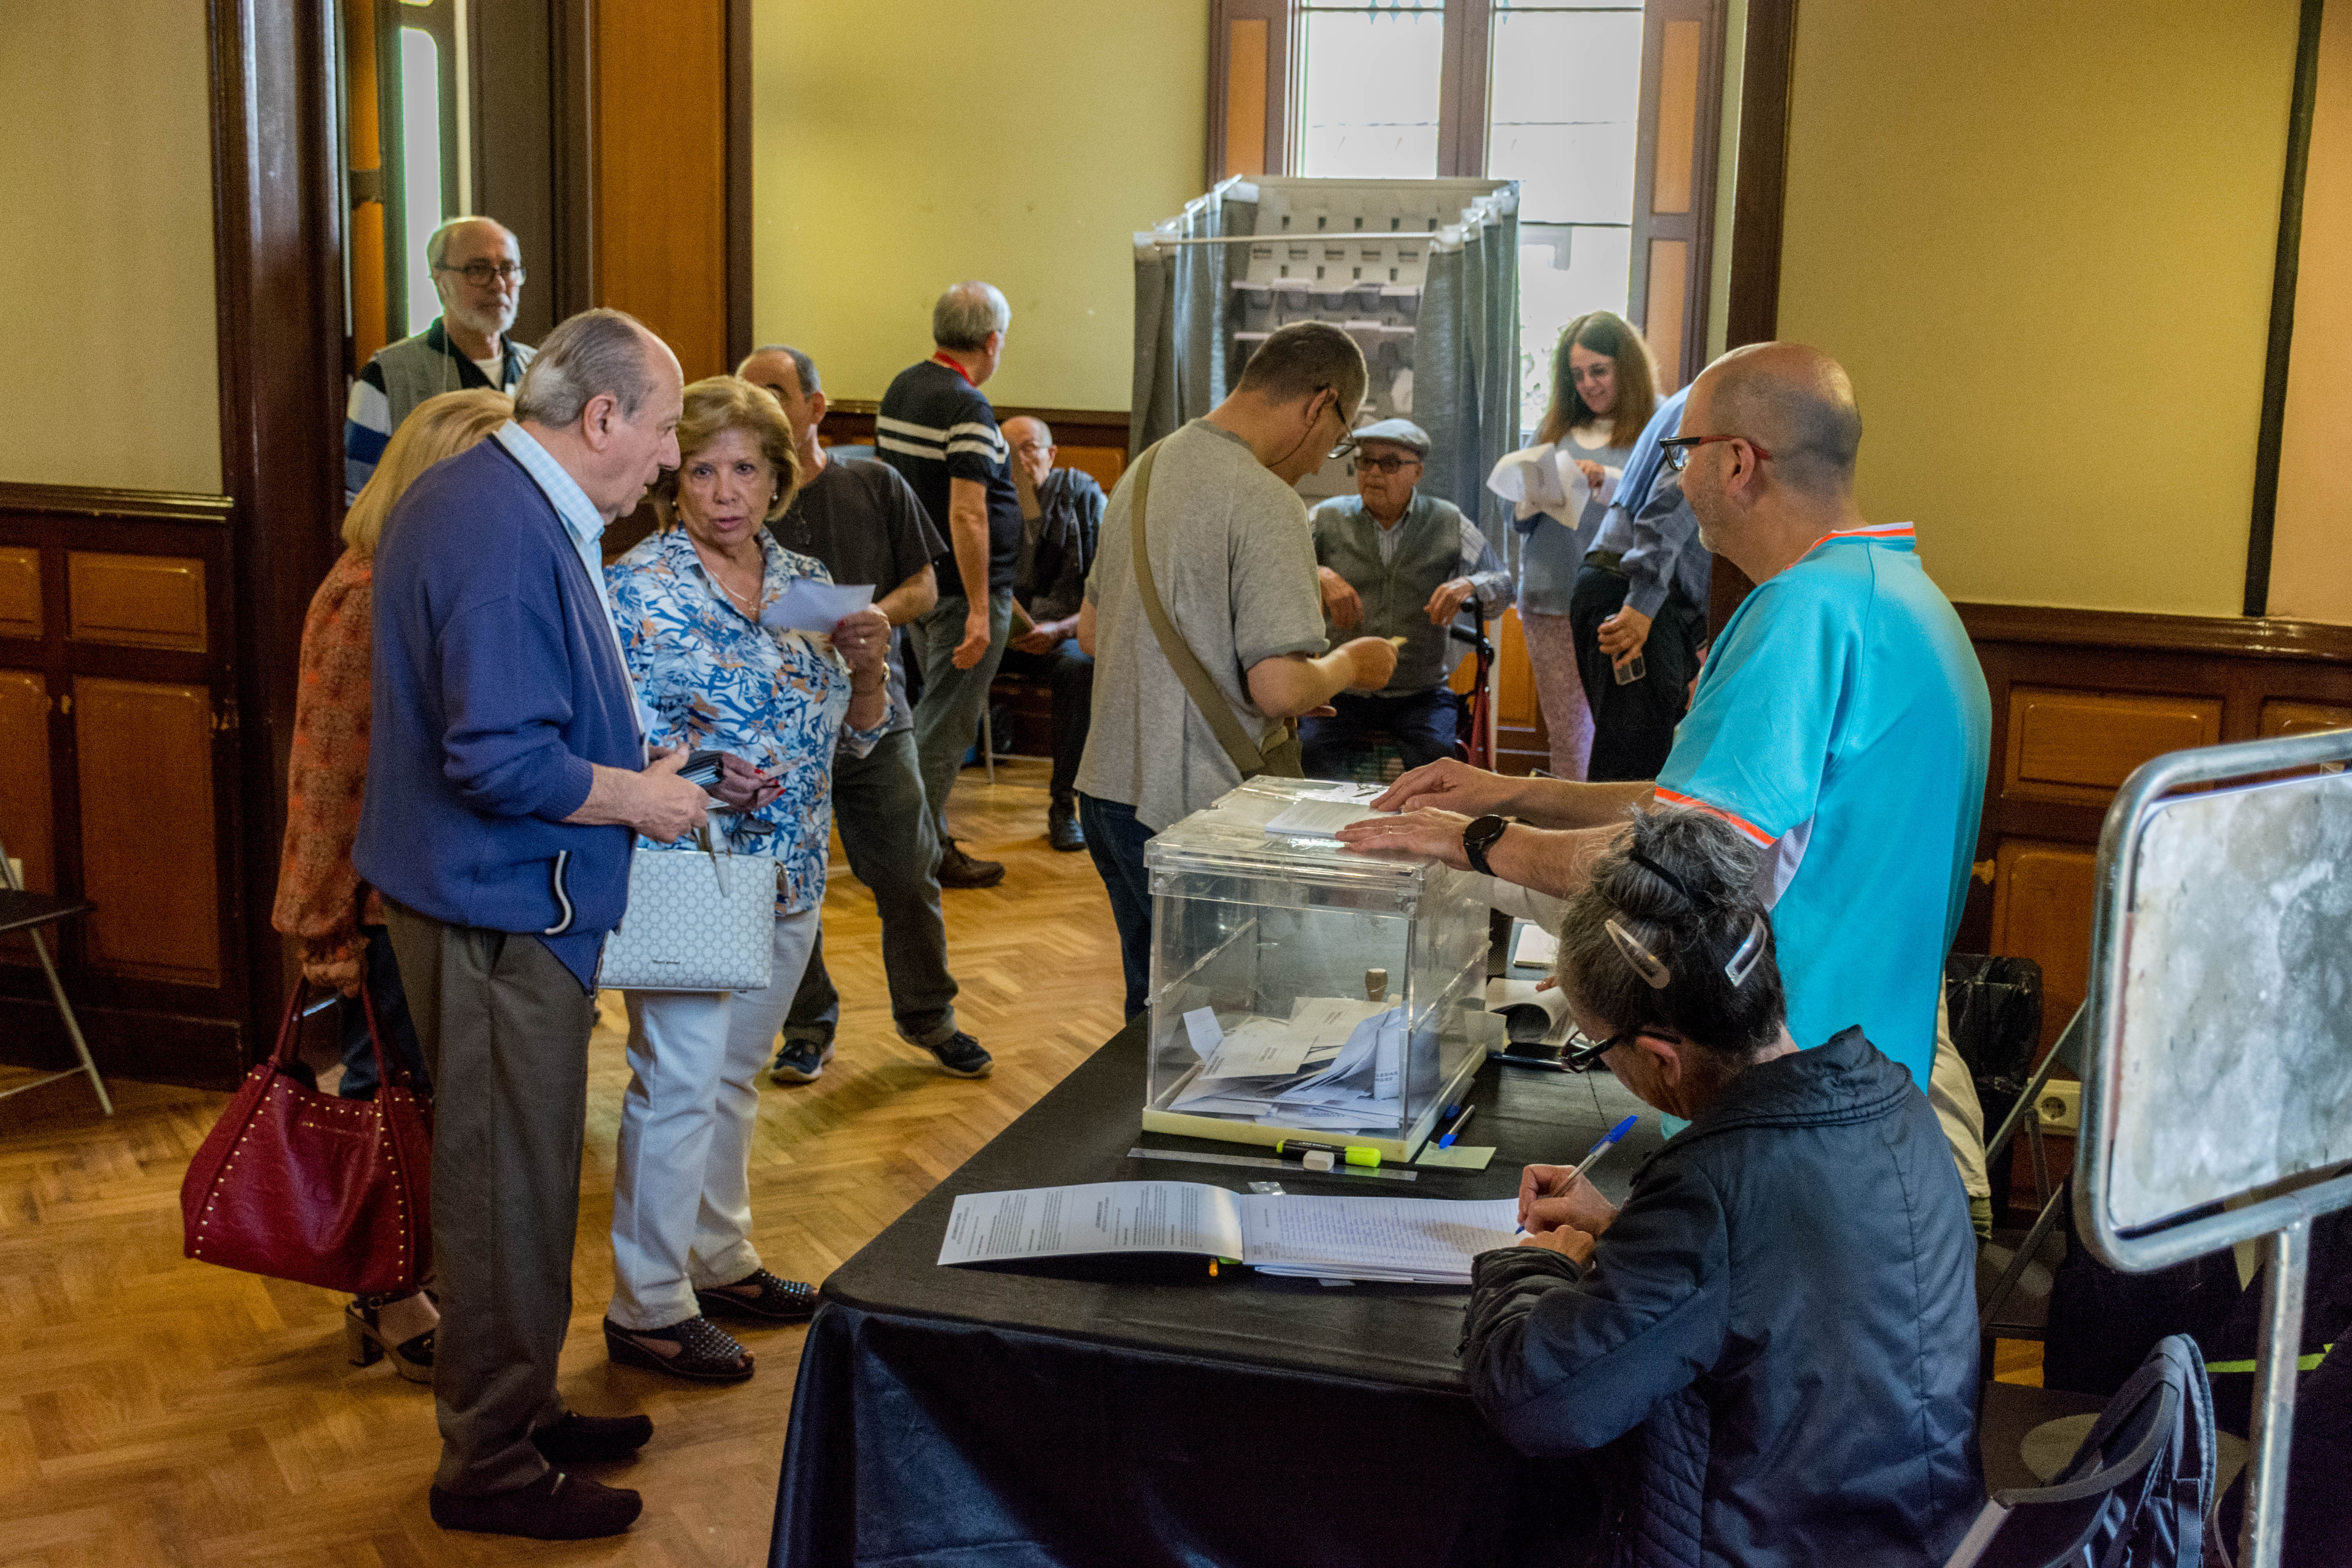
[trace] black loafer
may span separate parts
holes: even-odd
[[[644,1414],[622,1416],[595,1416],[568,1411],[561,1420],[532,1434],[532,1441],[542,1456],[554,1465],[614,1462],[632,1458],[650,1439],[654,1426]]]
[[[449,1492],[436,1484],[429,1492],[429,1512],[442,1529],[551,1540],[582,1540],[614,1535],[625,1531],[642,1511],[642,1499],[635,1490],[605,1487],[594,1481],[551,1469],[526,1487],[503,1492],[476,1495]]]
[[[730,1335],[699,1315],[655,1331],[626,1330],[606,1318],[603,1328],[611,1360],[693,1381],[731,1383],[748,1380],[755,1371],[753,1355]],[[681,1347],[677,1355],[665,1355],[638,1342],[646,1340],[672,1342]]]
[[[1069,853],[1087,848],[1087,840],[1074,803],[1054,803],[1049,808],[1047,836],[1050,847],[1056,851]]]
[[[805,1322],[815,1311],[816,1292],[808,1283],[783,1280],[762,1268],[726,1288],[695,1290],[696,1300],[706,1314],[721,1314],[774,1323]],[[733,1293],[744,1286],[758,1286],[758,1293],[751,1297]]]

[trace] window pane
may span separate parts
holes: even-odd
[[[1494,19],[1487,164],[1489,176],[1521,180],[1524,221],[1629,223],[1633,198],[1642,18],[1637,11],[1534,11],[1498,9]]]
[[[1520,251],[1521,310],[1522,429],[1531,434],[1540,424],[1550,395],[1551,357],[1560,332],[1570,321],[1595,310],[1625,312],[1629,291],[1630,229],[1618,226],[1523,226]]]
[[[433,37],[418,28],[402,28],[402,145],[408,269],[408,334],[422,333],[440,310],[425,253],[426,239],[444,219],[440,131],[438,51]]]
[[[1444,30],[1442,4],[1415,4],[1340,9],[1308,7],[1305,10],[1300,173],[1314,177],[1431,178],[1436,175]]]
[[[1589,6],[1498,0],[1493,21],[1488,105],[1487,173],[1520,181],[1522,426],[1529,433],[1538,426],[1550,396],[1551,353],[1567,321],[1596,309],[1622,313],[1627,308],[1640,74],[1642,16],[1637,6]]]

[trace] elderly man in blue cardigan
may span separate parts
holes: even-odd
[[[604,941],[623,915],[635,833],[667,842],[703,824],[707,795],[678,774],[682,752],[648,759],[604,593],[598,539],[677,458],[683,377],[667,346],[624,313],[598,310],[570,318],[549,336],[516,394],[516,418],[478,447],[425,472],[394,510],[376,560],[371,756],[355,866],[382,893],[436,1097],[432,1208],[441,1310],[434,1384],[444,1447],[429,1505],[442,1527],[562,1540],[625,1531],[641,1509],[638,1494],[563,1473],[562,1465],[626,1457],[651,1436],[644,1415],[597,1418],[566,1411],[554,1385],[568,1316],[594,979]],[[730,772],[721,795],[746,794],[757,782]]]

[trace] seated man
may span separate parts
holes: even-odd
[[[1360,499],[1333,499],[1317,507],[1310,517],[1327,622],[1333,630],[1401,640],[1396,672],[1386,687],[1375,693],[1342,692],[1332,700],[1336,714],[1300,721],[1305,773],[1315,778],[1342,778],[1370,731],[1385,731],[1395,741],[1408,770],[1454,754],[1459,705],[1445,681],[1457,658],[1448,629],[1475,592],[1484,617],[1496,616],[1512,600],[1511,580],[1487,539],[1453,503],[1415,493],[1431,437],[1408,419],[1391,418],[1361,428],[1354,465]]]
[[[1760,858],[1735,826],[1700,809],[1639,814],[1570,904],[1560,926],[1557,973],[1573,1019],[1625,1089],[1690,1124],[1638,1170],[1622,1210],[1570,1169],[1538,1164],[1522,1173],[1519,1245],[1477,1258],[1462,1355],[1473,1401],[1511,1445],[1530,1456],[1585,1455],[1625,1436],[1603,1513],[1621,1553],[1638,1542],[1642,1561],[1780,1565],[1945,1563],[1983,1501],[1975,1420],[1978,1361],[1975,1248],[1966,1198],[1932,1109],[1907,1072],[1853,1026],[1797,1049],[1758,878]]]
[[[1076,812],[1075,777],[1087,743],[1095,661],[1078,647],[1076,634],[1087,578],[1095,558],[1107,499],[1097,482],[1085,472],[1054,467],[1055,448],[1049,427],[1040,419],[1019,416],[1003,425],[1023,512],[1023,530],[1013,589],[1015,625],[998,670],[1045,683],[1052,692],[1052,769],[1049,789],[1048,838],[1053,849],[1073,853],[1087,847]]]

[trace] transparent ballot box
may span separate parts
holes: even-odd
[[[1255,779],[1149,840],[1145,852],[1154,902],[1145,1130],[1263,1144],[1291,1138],[1377,1147],[1386,1158],[1411,1159],[1491,1048],[1502,1048],[1500,1021],[1484,1008],[1488,915],[1484,879],[1433,861],[1376,858],[1348,853],[1328,834],[1372,792],[1323,781]]]

